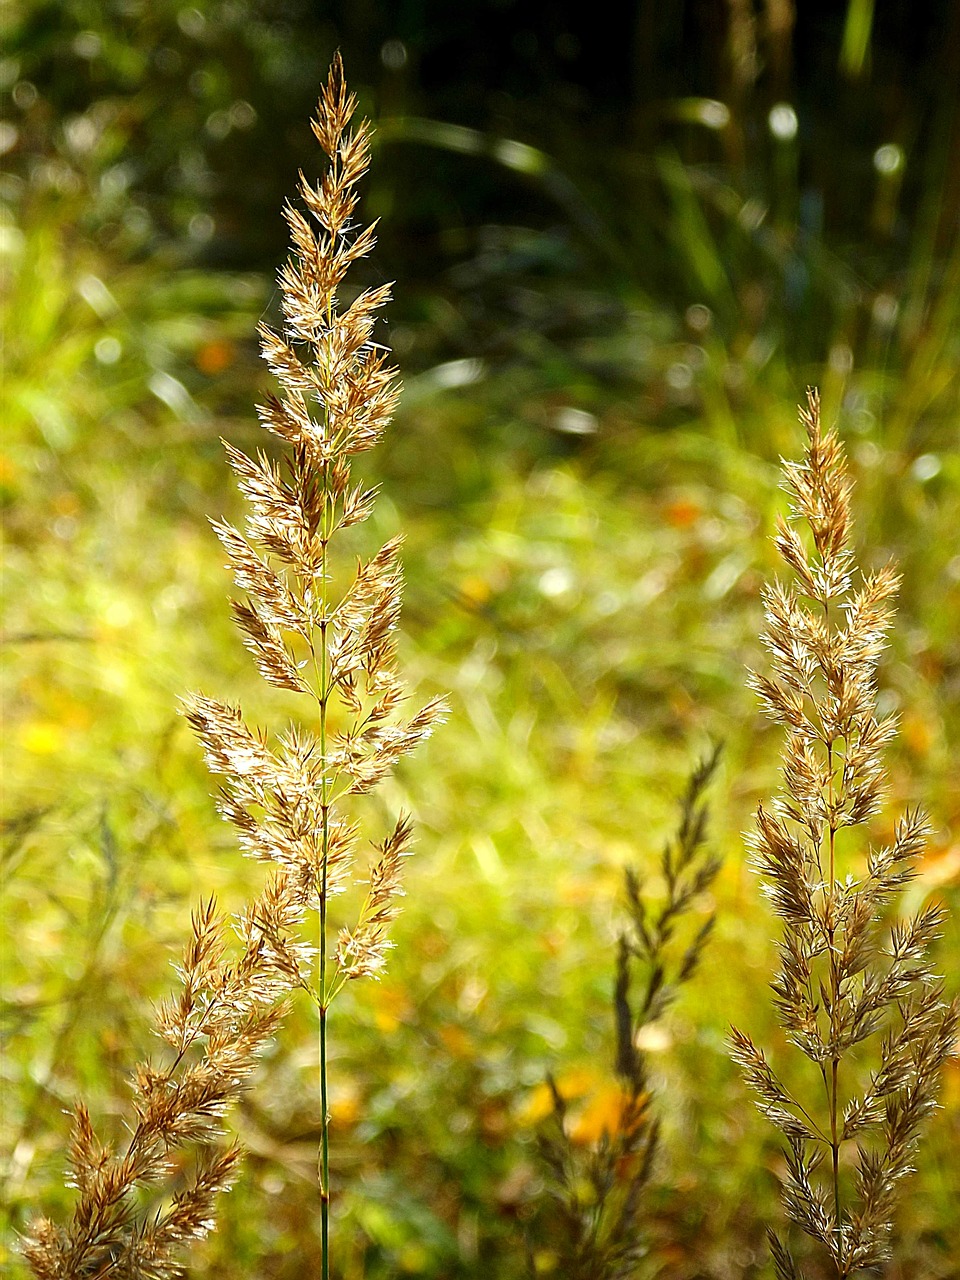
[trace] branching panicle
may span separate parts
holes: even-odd
[[[225,923],[211,898],[194,912],[191,937],[179,968],[180,994],[156,1007],[156,1031],[169,1048],[161,1063],[141,1062],[134,1071],[132,1136],[121,1151],[98,1140],[85,1105],[76,1104],[69,1155],[72,1183],[79,1193],[70,1225],[59,1228],[44,1218],[33,1223],[23,1253],[40,1280],[71,1280],[78,1276],[112,1275],[161,1280],[181,1275],[179,1262],[184,1246],[211,1230],[215,1197],[231,1184],[239,1157],[238,1148],[219,1149],[225,1112],[243,1090],[282,1014],[282,997],[291,989],[300,957],[286,936],[298,912],[284,880],[276,879],[245,911],[236,925],[242,943],[237,957],[229,958]],[[198,1162],[191,1177],[166,1208],[143,1204],[142,1188],[161,1188],[173,1169],[173,1152],[199,1147]],[[276,947],[267,941],[275,933]]]
[[[680,989],[694,974],[715,921],[711,912],[683,945],[678,945],[677,930],[683,917],[708,890],[720,868],[719,860],[706,850],[708,810],[703,796],[720,759],[718,747],[693,772],[682,800],[678,834],[664,849],[660,864],[664,893],[659,900],[647,890],[636,867],[625,868],[625,894],[630,926],[618,938],[613,1003],[615,1046],[614,1066],[619,1096],[616,1123],[585,1151],[572,1139],[567,1124],[567,1105],[558,1086],[551,1080],[554,1114],[540,1138],[540,1151],[550,1175],[550,1187],[557,1212],[559,1231],[551,1234],[551,1245],[562,1249],[563,1275],[571,1280],[624,1280],[636,1274],[636,1265],[647,1249],[639,1225],[643,1194],[649,1182],[660,1136],[658,1123],[651,1113],[649,1080],[642,1033],[660,1018]],[[631,994],[635,974],[643,975],[639,992]]]
[[[357,186],[369,162],[369,125],[349,126],[357,101],[346,90],[340,56],[335,57],[312,128],[330,162],[318,186],[300,175],[298,191],[306,211],[286,205],[293,254],[279,273],[283,330],[260,326],[262,352],[281,389],[257,409],[263,426],[291,448],[281,463],[260,452],[254,459],[228,444],[226,453],[250,508],[243,530],[221,521],[214,524],[243,598],[233,602],[236,621],[265,681],[306,698],[313,727],[298,724],[270,741],[267,734],[247,728],[240,710],[201,696],[194,699],[188,713],[212,769],[225,775],[220,811],[236,828],[244,851],[279,867],[300,915],[317,912],[319,940],[317,971],[310,980],[305,949],[290,942],[292,920],[264,934],[278,965],[311,994],[320,1018],[322,1269],[327,1275],[329,1194],[326,1047],[328,1010],[345,982],[382,973],[390,944],[387,933],[402,894],[402,865],[409,852],[412,828],[403,815],[377,849],[365,897],[354,923],[339,927],[339,944],[329,952],[331,902],[353,882],[359,831],[344,805],[375,787],[401,758],[429,735],[446,710],[440,698],[404,717],[405,691],[396,669],[395,636],[402,601],[401,538],[392,538],[347,577],[347,560],[337,553],[338,534],[370,518],[378,489],[351,482],[351,459],[379,443],[400,393],[386,350],[372,340],[380,311],[390,297],[389,285],[367,290],[343,307],[337,295],[349,267],[375,244],[374,225],[356,231]]]
[[[243,597],[232,606],[246,643],[266,681],[309,698],[316,729],[294,726],[270,747],[266,734],[248,729],[239,710],[198,695],[188,711],[213,769],[227,776],[220,807],[250,854],[279,865],[290,877],[301,908],[326,914],[327,902],[349,882],[356,853],[356,827],[339,815],[346,796],[366,792],[431,731],[445,710],[439,699],[404,720],[400,714],[406,696],[396,670],[394,639],[402,599],[401,538],[392,539],[358,566],[351,582],[334,589],[344,572],[331,547],[338,533],[369,518],[378,490],[350,483],[351,458],[378,443],[397,400],[398,387],[385,350],[371,341],[379,312],[390,296],[389,285],[366,291],[343,309],[336,293],[350,264],[371,250],[374,227],[355,232],[352,218],[369,158],[369,126],[348,127],[357,102],[346,90],[339,55],[323,88],[313,129],[331,164],[317,187],[300,174],[299,194],[311,218],[289,204],[283,211],[291,229],[293,255],[280,272],[283,332],[260,326],[263,355],[283,390],[258,409],[264,426],[293,448],[282,462],[225,447],[250,509],[244,532],[223,521],[213,523]],[[333,957],[321,956],[325,982],[314,994],[323,1009],[345,980],[381,970],[385,928],[392,917],[411,828],[403,818],[384,846],[371,889],[356,926]]]
[[[891,846],[868,849],[863,876],[840,875],[841,831],[866,823],[881,808],[884,782],[882,749],[895,732],[895,722],[876,717],[876,669],[886,643],[900,576],[889,566],[862,577],[859,587],[851,543],[850,486],[838,434],[821,428],[818,393],[811,391],[800,415],[809,441],[803,461],[783,463],[791,517],[778,522],[775,543],[795,578],[764,590],[767,627],[762,639],[771,656],[772,674],[750,676],[769,717],[786,726],[782,792],[770,806],[759,806],[751,850],[767,895],[783,923],[779,973],[772,984],[781,1023],[789,1039],[815,1064],[824,1084],[822,1101],[800,1100],[791,1095],[747,1035],[733,1031],[732,1053],[757,1097],[759,1109],[789,1140],[783,1202],[791,1219],[825,1247],[839,1277],[881,1263],[887,1255],[899,1184],[910,1170],[920,1125],[934,1107],[939,1073],[956,1037],[958,1006],[946,1002],[927,955],[944,917],[935,905],[883,932],[883,913],[910,876],[927,831],[922,813],[910,810],[899,820]],[[882,1032],[877,1067],[865,1092],[855,1093],[850,1050]],[[777,1275],[786,1279],[800,1275],[785,1243],[770,1236]],[[841,1147],[854,1140],[858,1149],[852,1193],[841,1176]],[[807,526],[807,541],[795,525]]]
[[[239,1153],[214,1151],[224,1112],[238,1094],[281,1015],[280,997],[296,987],[309,991],[320,1015],[322,1277],[329,1273],[328,1214],[329,1197],[326,1032],[328,1006],[346,981],[381,973],[412,831],[404,816],[378,849],[359,917],[328,955],[328,904],[352,881],[359,827],[344,811],[345,800],[373,788],[443,718],[444,704],[438,698],[404,719],[405,692],[396,670],[394,639],[401,603],[400,539],[391,539],[347,580],[332,547],[339,532],[370,518],[378,489],[350,483],[351,460],[381,440],[400,391],[385,349],[372,341],[379,311],[390,297],[389,285],[367,290],[341,309],[337,293],[351,264],[373,248],[374,226],[355,232],[356,185],[368,167],[369,125],[348,129],[356,98],[347,93],[338,54],[321,94],[314,132],[330,161],[317,187],[300,174],[299,193],[308,213],[285,207],[294,252],[279,274],[283,331],[260,326],[263,357],[282,388],[257,408],[261,423],[290,450],[282,461],[225,447],[250,509],[243,530],[221,520],[213,523],[243,597],[232,602],[235,620],[265,682],[306,699],[313,728],[297,724],[273,737],[248,727],[240,709],[207,697],[194,696],[186,714],[204,747],[209,767],[226,778],[219,805],[246,852],[276,868],[262,893],[239,914],[239,953],[231,959],[213,900],[199,907],[179,974],[181,991],[157,1009],[157,1029],[168,1048],[164,1064],[142,1063],[135,1074],[136,1128],[122,1153],[100,1144],[82,1104],[76,1111],[70,1159],[79,1200],[69,1229],[38,1220],[24,1251],[37,1276],[50,1280],[106,1274],[160,1280],[177,1273],[177,1251],[211,1226],[214,1200],[231,1179]],[[199,1145],[201,1154],[192,1181],[160,1214],[137,1207],[135,1190],[166,1178],[172,1150]],[[319,951],[300,937],[307,913],[319,914]]]

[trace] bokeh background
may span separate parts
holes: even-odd
[[[338,1278],[560,1276],[534,1139],[549,1071],[571,1099],[575,1141],[596,1142],[615,1095],[609,1007],[623,865],[654,867],[687,772],[712,739],[727,744],[713,798],[712,839],[726,861],[713,897],[719,920],[705,967],[648,1043],[665,1143],[642,1219],[650,1249],[638,1275],[719,1280],[766,1275],[764,1227],[777,1219],[778,1138],[755,1114],[723,1048],[733,1020],[787,1060],[768,1002],[775,928],[746,865],[741,834],[775,784],[779,741],[744,687],[744,667],[760,664],[758,587],[772,572],[779,455],[801,448],[794,404],[816,382],[850,450],[863,562],[899,559],[906,579],[880,697],[902,716],[881,840],[903,804],[923,800],[935,830],[907,906],[937,894],[960,910],[960,248],[960,6],[948,0],[661,0],[592,8],[565,2],[222,0],[21,0],[3,11],[0,240],[4,342],[4,433],[0,475],[5,528],[3,855],[3,1271],[21,1276],[14,1243],[32,1210],[66,1213],[64,1109],[81,1093],[107,1132],[122,1133],[127,1071],[151,1049],[150,1002],[168,989],[193,902],[211,888],[235,908],[262,873],[239,857],[177,699],[197,686],[275,724],[287,705],[260,684],[227,618],[228,576],[205,517],[239,512],[218,439],[258,445],[253,405],[269,382],[256,354],[255,323],[278,310],[273,277],[287,250],[281,202],[321,161],[307,122],[334,49],[378,130],[365,213],[382,218],[379,248],[354,283],[396,280],[388,333],[407,387],[393,433],[368,466],[384,486],[375,532],[407,534],[403,664],[418,692],[451,691],[452,719],[373,803],[416,812],[420,836],[388,976],[337,1007],[332,1068]],[[190,1256],[190,1276],[293,1279],[318,1269],[316,1034],[306,1007],[295,1010],[233,1123],[251,1154],[214,1235]],[[960,1277],[960,1067],[953,1066],[899,1220],[897,1278]],[[960,932],[955,912],[940,962],[957,987]]]

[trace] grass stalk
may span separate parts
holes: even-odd
[[[248,1082],[260,1052],[277,1027],[283,1012],[282,997],[299,983],[309,959],[306,949],[290,936],[300,917],[284,877],[272,876],[264,890],[241,913],[236,922],[241,944],[238,955],[228,954],[225,922],[211,897],[194,912],[191,937],[178,970],[181,980],[180,993],[156,1007],[155,1029],[168,1048],[168,1062],[145,1060],[135,1069],[132,1092],[135,1115],[129,1140],[121,1147],[98,1138],[85,1104],[76,1104],[69,1156],[73,1182],[79,1190],[70,1222],[64,1227],[42,1217],[33,1221],[23,1252],[37,1280],[72,1280],[79,1276],[147,1276],[167,1280],[181,1274],[180,1257],[186,1245],[209,1232],[218,1196],[230,1186],[241,1156],[236,1144],[224,1147],[222,1118]],[[175,1153],[195,1156],[194,1170],[160,1207],[143,1198],[144,1191],[168,1182]]]
[[[878,719],[876,673],[890,624],[899,577],[891,567],[860,574],[852,546],[851,489],[837,432],[822,430],[818,393],[811,391],[801,417],[809,443],[802,463],[784,462],[786,487],[792,498],[789,520],[779,521],[775,542],[793,577],[766,588],[766,644],[774,673],[750,678],[769,716],[786,729],[781,793],[758,811],[753,860],[782,925],[779,974],[772,985],[786,1039],[816,1066],[824,1084],[826,1118],[789,1090],[748,1035],[732,1031],[733,1052],[764,1113],[784,1135],[788,1145],[783,1200],[789,1218],[822,1245],[839,1278],[880,1266],[889,1255],[894,1210],[927,1117],[934,1107],[940,1070],[954,1043],[958,1021],[957,1004],[947,1002],[928,955],[944,918],[943,907],[927,905],[914,918],[888,924],[888,915],[924,844],[926,825],[920,811],[908,811],[898,822],[892,843],[879,849],[869,844],[863,864],[840,846],[840,834],[863,827],[881,810],[884,779],[882,749],[896,731],[894,719]],[[799,1280],[802,1274],[787,1242],[770,1233],[777,1280]],[[851,1143],[856,1151],[853,1176],[845,1183],[843,1150]],[[872,1044],[874,1067],[867,1076],[857,1063]]]
[[[714,917],[704,901],[719,871],[721,862],[709,849],[706,792],[721,758],[717,747],[693,771],[680,803],[680,818],[675,838],[666,844],[660,860],[660,893],[634,865],[625,870],[625,893],[628,921],[618,940],[612,1005],[615,1036],[614,1070],[617,1100],[610,1121],[586,1144],[570,1123],[569,1106],[560,1083],[549,1080],[553,1114],[539,1136],[539,1149],[546,1168],[552,1212],[540,1233],[558,1255],[563,1280],[631,1280],[648,1248],[643,1231],[644,1194],[650,1185],[660,1134],[643,1036],[663,1017],[683,986],[695,976],[712,932]],[[700,911],[699,927],[690,928],[684,917]]]
[[[294,252],[280,274],[283,331],[260,327],[263,354],[283,390],[257,409],[263,425],[289,452],[278,460],[261,450],[254,459],[226,444],[228,458],[250,507],[244,533],[223,521],[213,523],[243,598],[232,602],[236,621],[266,683],[316,703],[316,733],[295,722],[276,734],[248,727],[239,708],[199,694],[190,700],[187,716],[203,744],[209,768],[225,777],[218,808],[237,831],[244,852],[274,867],[266,888],[239,916],[240,955],[229,958],[224,925],[212,899],[199,908],[180,972],[182,990],[158,1009],[157,1030],[171,1049],[167,1065],[140,1064],[133,1084],[138,1122],[122,1151],[99,1142],[83,1104],[76,1108],[70,1166],[80,1193],[69,1227],[37,1219],[24,1252],[39,1280],[71,1280],[78,1275],[174,1277],[183,1245],[209,1231],[216,1196],[229,1185],[240,1156],[236,1145],[220,1151],[221,1119],[252,1073],[257,1054],[282,1017],[282,997],[297,988],[308,993],[318,1011],[321,1137],[318,1159],[323,1280],[330,1272],[330,1166],[327,1023],[332,1002],[348,980],[379,976],[385,964],[413,828],[402,813],[376,849],[353,928],[343,926],[332,950],[330,900],[353,885],[360,829],[346,806],[385,778],[398,760],[429,735],[446,710],[441,698],[404,717],[405,690],[397,673],[394,634],[403,598],[398,538],[393,539],[349,574],[329,554],[334,535],[369,519],[378,489],[350,484],[351,459],[379,443],[399,395],[394,372],[372,335],[390,287],[367,289],[341,310],[337,295],[349,267],[376,243],[372,225],[354,233],[355,188],[369,162],[369,126],[348,127],[356,105],[337,55],[321,94],[313,131],[328,157],[328,170],[316,188],[301,174],[299,193],[310,217],[287,205]],[[144,1187],[163,1183],[170,1171],[170,1153],[181,1147],[200,1149],[195,1175],[167,1208],[154,1212],[137,1198]],[[313,911],[319,917],[319,951],[300,937]]]
[[[319,1072],[321,1140],[319,1158],[319,1178],[321,1225],[321,1280],[329,1280],[329,1221],[330,1199],[329,1168],[329,1120],[327,1062],[327,1015],[328,1011],[326,981],[327,949],[327,914],[330,848],[328,775],[325,767],[321,776],[321,888],[319,906],[319,941],[318,1006]],[[320,570],[321,605],[319,626],[321,655],[319,678],[319,728],[321,757],[325,762],[327,751],[328,666],[327,618],[327,554],[330,534],[325,506],[323,520],[323,537]],[[323,479],[325,489],[327,484],[327,464],[323,465]]]
[[[341,532],[364,523],[373,511],[378,489],[349,483],[352,459],[376,446],[389,423],[399,392],[385,346],[373,340],[379,312],[390,296],[389,286],[368,289],[343,308],[338,299],[348,268],[375,245],[374,226],[355,230],[356,188],[369,163],[370,131],[367,121],[350,128],[357,100],[347,91],[339,54],[322,89],[313,131],[327,156],[327,170],[316,187],[301,174],[298,192],[307,214],[290,204],[283,210],[291,230],[292,254],[279,276],[283,322],[280,332],[261,326],[262,351],[282,390],[257,409],[266,429],[293,450],[279,463],[262,451],[254,460],[228,445],[228,457],[251,508],[244,534],[222,521],[215,526],[246,600],[234,602],[235,616],[264,679],[273,686],[308,697],[315,705],[314,731],[294,723],[268,746],[268,734],[246,728],[239,711],[207,698],[196,699],[191,715],[212,766],[229,778],[220,806],[250,855],[280,864],[295,882],[299,911],[318,917],[315,980],[300,982],[317,1009],[320,1111],[318,1171],[322,1279],[330,1273],[331,1188],[328,1060],[330,1008],[347,981],[380,975],[391,943],[386,935],[403,892],[401,873],[413,830],[403,813],[376,850],[354,926],[341,925],[334,949],[331,902],[354,886],[359,829],[349,806],[389,774],[395,762],[428,736],[445,711],[439,698],[404,719],[405,691],[397,673],[394,635],[403,596],[398,538],[391,540],[349,574],[335,546]]]

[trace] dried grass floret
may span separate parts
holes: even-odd
[[[155,1029],[167,1048],[160,1060],[138,1063],[133,1076],[133,1107],[136,1119],[129,1140],[120,1148],[98,1139],[85,1104],[76,1103],[69,1152],[69,1180],[78,1193],[70,1224],[62,1228],[43,1218],[32,1223],[23,1251],[36,1276],[44,1280],[69,1280],[81,1276],[122,1276],[137,1280],[161,1280],[181,1274],[179,1262],[184,1246],[206,1234],[213,1224],[215,1197],[231,1184],[240,1155],[237,1146],[222,1149],[223,1115],[247,1085],[262,1050],[283,1015],[283,997],[296,985],[308,959],[291,936],[301,914],[285,880],[277,876],[235,921],[240,947],[230,951],[226,923],[211,897],[194,912],[191,936],[178,969],[179,993],[156,1006]],[[194,1172],[167,1208],[157,1208],[143,1189],[161,1189],[173,1170],[172,1153],[200,1149]]]
[[[851,488],[838,435],[821,429],[819,395],[811,390],[800,416],[808,437],[803,461],[783,463],[790,519],[778,521],[775,542],[794,579],[764,589],[767,628],[762,637],[771,658],[771,674],[750,676],[768,716],[786,727],[781,792],[771,804],[759,806],[750,850],[773,909],[783,922],[779,972],[771,985],[786,1037],[814,1064],[822,1080],[823,1098],[802,1100],[790,1093],[751,1038],[734,1029],[731,1050],[765,1115],[788,1139],[783,1201],[789,1218],[823,1246],[839,1277],[881,1264],[889,1255],[893,1214],[901,1183],[910,1171],[922,1124],[935,1107],[940,1070],[957,1037],[958,1005],[947,1001],[928,957],[945,915],[936,903],[886,929],[883,921],[924,846],[927,822],[916,809],[900,817],[890,846],[868,848],[862,875],[841,874],[842,830],[864,824],[883,807],[883,748],[896,731],[895,720],[876,718],[876,674],[890,625],[900,577],[890,565],[859,577],[851,542]],[[879,1036],[875,1069],[865,1089],[857,1092],[859,1070],[849,1054]],[[787,1242],[771,1233],[771,1249],[779,1280],[801,1280]],[[841,1147],[851,1141],[857,1146],[852,1179],[842,1175]]]

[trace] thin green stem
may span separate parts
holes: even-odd
[[[321,1142],[319,1174],[321,1209],[321,1280],[329,1280],[329,1137],[327,1083],[327,1019],[328,1003],[326,985],[327,939],[327,904],[329,845],[329,804],[326,751],[328,690],[327,595],[328,492],[327,464],[323,466],[324,504],[321,537],[321,607],[320,630],[321,644],[319,702],[320,716],[321,787],[321,813],[322,817],[321,850],[319,992],[319,1059],[321,1110]]]
[[[829,850],[828,879],[826,913],[830,971],[830,1028],[832,1052],[829,1094],[833,1193],[836,1228],[835,1259],[841,1272],[840,1254],[842,1246],[840,1185],[839,1181],[838,1090],[839,1059],[836,1048],[837,1009],[840,998],[840,981],[836,957],[835,940],[836,830],[833,738],[826,743],[828,772]],[[830,623],[829,602],[824,600],[824,620],[828,630]]]
[[[326,1007],[321,1007],[319,1012],[320,1074],[322,1120],[321,1125],[321,1145],[320,1168],[321,1196],[321,1280],[329,1280],[329,1145],[328,1130],[326,1057],[327,1043],[326,1031],[327,1013]]]

